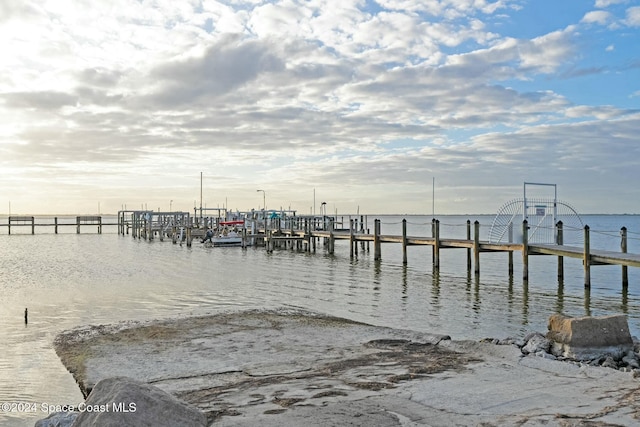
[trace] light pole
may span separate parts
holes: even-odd
[[[266,194],[265,190],[258,189],[257,192],[262,192],[263,194],[263,208],[265,211],[266,213]]]

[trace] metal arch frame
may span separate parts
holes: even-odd
[[[524,182],[523,187],[523,199],[524,203],[523,210],[523,221],[528,220],[528,216],[527,212],[528,208],[527,197],[527,185],[532,186],[550,186],[554,187],[553,212],[553,224],[557,223],[556,222],[557,214],[557,184],[541,183],[528,182]]]

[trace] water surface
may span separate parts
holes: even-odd
[[[269,254],[262,248],[205,248],[195,241],[192,248],[156,240],[152,242],[116,235],[116,227],[105,227],[101,236],[90,229],[77,236],[74,227],[68,227],[55,236],[52,228],[37,230],[34,237],[27,228],[0,236],[0,339],[4,344],[0,359],[0,402],[20,402],[58,404],[77,404],[83,399],[70,374],[63,368],[51,345],[58,332],[80,325],[198,315],[248,308],[298,307],[378,325],[449,334],[455,339],[520,336],[532,331],[545,331],[548,315],[557,312],[572,316],[627,313],[632,334],[640,336],[640,271],[629,269],[629,289],[622,289],[620,267],[602,266],[592,268],[592,289],[584,290],[581,260],[565,259],[565,280],[558,283],[555,257],[531,257],[529,283],[522,283],[520,253],[515,254],[514,276],[508,277],[506,253],[482,253],[480,278],[467,274],[465,250],[442,250],[440,272],[432,272],[430,247],[408,247],[408,264],[403,267],[401,246],[397,244],[382,244],[382,261],[373,261],[373,252],[360,249],[357,258],[350,258],[347,241],[337,241],[335,255],[328,255],[320,243],[315,254],[281,249]],[[623,225],[630,229],[629,252],[640,252],[640,216],[585,216],[583,220],[592,227],[592,248],[619,250],[619,230]],[[481,236],[487,236],[492,216],[446,216],[441,218],[441,237],[465,237],[467,219],[481,221]],[[0,414],[0,425],[29,426],[47,414],[39,412]],[[409,235],[430,235],[430,216],[407,216]],[[380,216],[384,234],[401,234],[401,216]],[[24,308],[29,308],[29,324],[24,323]],[[374,217],[370,216],[367,223],[372,229]]]

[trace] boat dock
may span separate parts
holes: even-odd
[[[529,224],[527,220],[522,221],[521,242],[501,243],[480,240],[480,223],[467,221],[467,235],[465,239],[444,238],[440,236],[440,220],[432,220],[432,236],[408,236],[406,219],[402,219],[402,235],[388,235],[380,233],[380,219],[374,220],[373,233],[357,230],[357,223],[352,219],[348,231],[333,229],[333,218],[323,222],[328,224],[328,229],[314,229],[308,226],[304,229],[285,228],[269,229],[259,229],[259,235],[263,237],[268,251],[285,241],[292,247],[294,242],[305,242],[306,250],[315,250],[315,239],[322,239],[329,253],[333,253],[336,240],[349,240],[351,258],[357,255],[359,243],[373,243],[374,251],[374,260],[380,260],[382,256],[381,243],[391,243],[402,244],[403,264],[407,264],[407,250],[409,246],[423,245],[432,246],[432,262],[434,271],[440,269],[440,251],[446,249],[466,249],[468,273],[480,274],[480,254],[484,252],[507,252],[509,273],[513,275],[513,252],[520,252],[522,259],[522,281],[529,281],[529,257],[537,255],[557,256],[558,268],[558,279],[564,279],[564,257],[583,259],[585,288],[591,286],[591,267],[599,265],[618,265],[622,267],[622,286],[628,286],[628,267],[640,267],[640,254],[627,253],[628,232],[624,226],[620,231],[621,241],[621,252],[599,250],[590,248],[590,229],[588,225],[582,229],[584,243],[582,247],[563,245],[563,225],[560,220],[556,225],[554,244],[529,243]]]
[[[591,286],[591,267],[601,265],[616,265],[621,267],[622,285],[628,287],[628,267],[640,267],[640,254],[627,253],[628,232],[624,226],[620,231],[620,252],[591,248],[590,229],[588,225],[579,230],[582,234],[583,245],[563,244],[563,224],[561,220],[555,225],[553,243],[539,243],[529,239],[530,226],[527,220],[523,220],[517,240],[512,238],[513,230],[509,229],[509,242],[497,242],[480,239],[480,222],[466,221],[466,238],[448,238],[440,235],[440,220],[432,219],[430,236],[407,235],[407,219],[402,219],[402,234],[384,234],[380,232],[381,220],[375,218],[372,231],[368,228],[366,216],[344,218],[340,221],[335,217],[325,216],[285,216],[281,218],[248,218],[238,232],[242,238],[242,247],[254,245],[264,246],[270,253],[279,248],[315,252],[320,241],[329,254],[333,254],[336,240],[349,241],[351,258],[357,256],[359,250],[368,252],[373,244],[373,259],[379,261],[382,257],[382,244],[402,244],[403,264],[407,264],[407,251],[410,246],[431,246],[433,271],[440,269],[440,251],[450,249],[463,249],[467,257],[467,273],[480,274],[480,254],[490,252],[505,252],[508,256],[508,272],[512,276],[514,267],[513,256],[517,251],[522,258],[522,280],[529,281],[529,257],[543,255],[557,257],[558,279],[564,279],[564,257],[581,259],[583,263],[585,288]],[[175,243],[184,243],[190,248],[194,239],[202,239],[207,229],[219,225],[221,218],[198,217],[186,212],[119,211],[116,223],[104,222],[102,216],[76,216],[74,222],[65,222],[54,216],[52,223],[32,216],[9,216],[6,223],[0,225],[8,229],[9,235],[15,227],[28,227],[33,235],[36,227],[53,227],[55,234],[62,227],[76,227],[76,233],[80,234],[81,228],[94,227],[98,234],[102,233],[103,226],[117,226],[119,235],[131,234],[134,238],[150,240],[157,238],[162,241],[166,238]]]
[[[0,227],[6,227],[9,235],[12,234],[12,229],[21,228],[25,227],[30,228],[30,234],[34,235],[37,227],[53,228],[55,234],[58,234],[60,228],[69,227],[76,227],[76,234],[80,234],[83,227],[85,229],[89,226],[99,234],[102,234],[103,226],[114,226],[119,224],[115,223],[103,222],[102,216],[98,215],[93,215],[75,216],[75,218],[64,217],[65,220],[60,220],[63,218],[53,217],[51,223],[51,218],[37,218],[31,215],[21,216],[8,216],[5,224],[0,223]],[[70,218],[74,222],[67,222]]]

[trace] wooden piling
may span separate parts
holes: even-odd
[[[375,218],[374,223],[374,260],[380,260],[381,258],[381,252],[380,231],[380,220]]]
[[[354,250],[358,250],[355,247],[357,244],[354,238],[354,221],[353,219],[349,219],[350,223],[349,230],[350,235],[349,238],[350,254],[350,258],[354,258]]]
[[[472,252],[471,248],[467,248],[466,250],[467,254],[467,273],[470,274],[472,269],[472,257],[471,252]],[[469,242],[471,239],[471,221],[467,219],[466,226],[467,224],[466,231],[466,238]]]
[[[435,236],[436,232],[435,231],[435,225],[436,219],[434,218],[432,218],[431,225],[431,236],[435,241]],[[432,249],[432,266],[435,266],[436,262],[435,246]]]
[[[433,269],[435,270],[439,270],[440,266],[440,246],[439,227],[440,221],[436,219],[435,223],[434,236],[434,247],[433,245],[434,260]]]
[[[407,260],[407,224],[406,219],[402,219],[402,243],[403,261],[403,265],[406,265],[408,261]]]
[[[529,229],[528,222],[525,218],[522,225],[522,249],[523,271],[523,281],[528,282],[529,269],[528,256],[529,249],[528,246],[528,231]]]
[[[622,226],[621,231],[621,249],[622,253],[627,253],[627,228]],[[622,267],[622,285],[625,290],[628,286],[628,268],[625,264]]]
[[[54,234],[58,234],[58,218],[56,217],[54,217]]]
[[[586,288],[590,287],[591,283],[590,278],[590,267],[591,263],[590,254],[590,238],[589,234],[590,229],[588,225],[585,225],[584,230],[584,251],[583,255],[584,275],[584,284]]]
[[[564,279],[564,256],[557,256],[557,277],[560,282]],[[563,245],[563,222],[559,220],[556,225],[557,231],[556,242],[559,246]]]
[[[474,273],[479,276],[480,273],[480,246],[479,241],[480,227],[480,223],[476,220],[474,223],[474,239],[473,243],[474,255]]]
[[[514,269],[513,258],[513,251],[508,251],[508,273],[509,277],[513,276]],[[513,243],[513,222],[510,222],[508,228],[508,238],[509,243]]]

